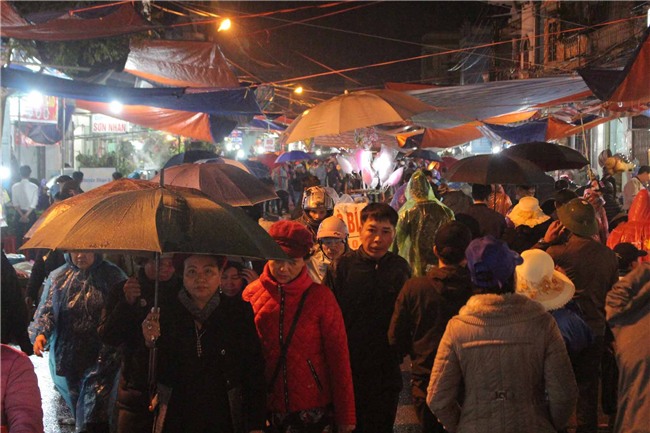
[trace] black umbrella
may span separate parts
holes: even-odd
[[[425,149],[416,149],[411,152],[406,154],[407,157],[416,158],[421,158],[429,161],[442,162],[442,158],[435,152],[431,150]]]
[[[179,165],[185,163],[192,163],[197,161],[206,159],[219,158],[219,155],[211,151],[203,150],[191,150],[175,155],[168,160],[162,168],[167,168],[172,166]]]
[[[527,160],[533,163],[544,171],[560,170],[565,169],[578,169],[582,168],[590,162],[585,157],[577,151],[569,147],[553,143],[545,142],[529,142],[512,146],[502,151],[503,154],[520,158]]]
[[[554,179],[546,174],[537,166],[531,162],[523,159],[503,154],[503,152],[495,155],[479,155],[466,158],[460,160],[447,170],[446,178],[450,181],[474,183],[486,185],[491,184],[525,184],[530,185],[539,184],[554,183]]]

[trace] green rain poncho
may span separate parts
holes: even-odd
[[[427,265],[433,265],[437,263],[433,250],[435,236],[440,226],[454,219],[453,211],[443,204],[436,198],[426,177],[422,171],[418,170],[412,176],[407,186],[405,195],[407,200],[398,212],[399,218],[396,231],[396,239],[395,243],[398,253],[409,262],[413,270],[413,276],[425,276]]]

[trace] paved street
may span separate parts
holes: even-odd
[[[74,433],[74,426],[62,425],[57,420],[62,417],[70,417],[70,412],[63,401],[55,390],[50,375],[47,361],[49,353],[47,351],[43,359],[32,355],[30,358],[34,364],[40,387],[43,401],[45,433]],[[419,428],[414,410],[410,404],[411,402],[409,382],[408,361],[402,365],[403,377],[403,388],[400,398],[400,404],[397,415],[396,424],[394,430],[395,433],[419,433]],[[601,415],[601,427],[600,432],[604,433],[608,431],[605,427],[606,423],[606,417]]]

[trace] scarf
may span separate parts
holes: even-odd
[[[204,324],[220,304],[220,296],[218,290],[206,304],[203,309],[199,309],[194,302],[185,288],[178,292],[178,298],[181,303],[191,314],[195,320],[202,324]]]

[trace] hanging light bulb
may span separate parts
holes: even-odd
[[[225,18],[227,19],[222,20],[218,28],[218,32],[230,30],[232,24],[230,19],[229,18]]]

